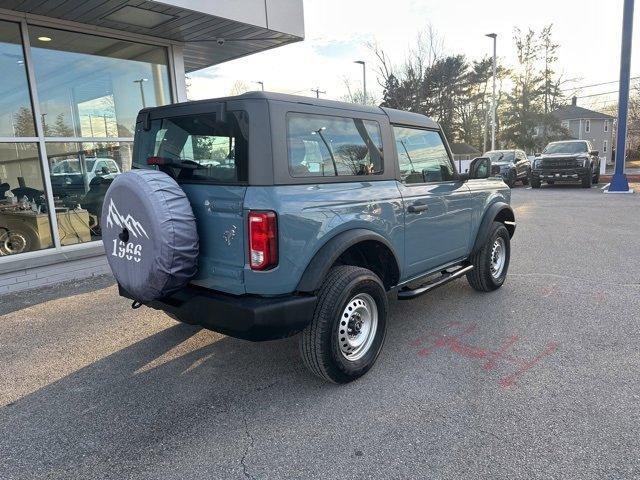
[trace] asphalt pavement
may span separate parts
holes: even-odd
[[[263,343],[250,343],[178,323],[151,309],[130,310],[129,302],[119,297],[111,278],[105,277],[0,298],[0,479],[307,479],[311,478],[370,479],[548,478],[603,479],[640,479],[640,195],[604,195],[597,189],[556,186],[533,190],[519,186],[512,191],[518,226],[512,245],[512,260],[507,281],[501,290],[486,295],[472,291],[464,278],[410,302],[391,301],[389,333],[381,357],[367,376],[347,386],[328,385],[309,375],[298,359],[297,338]]]

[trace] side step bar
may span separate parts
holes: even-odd
[[[407,300],[412,299],[461,277],[474,268],[473,264],[461,268],[451,273],[447,272],[443,273],[442,276],[417,288],[412,290],[408,289],[403,289],[398,292],[398,300]]]

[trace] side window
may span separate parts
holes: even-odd
[[[109,161],[108,163],[108,167],[109,173],[119,173],[118,167],[115,161]]]
[[[437,182],[454,180],[457,176],[439,132],[396,126],[394,130],[401,179],[405,184],[414,183]]]
[[[287,142],[289,165],[289,171],[292,177],[358,176],[380,174],[383,170],[383,156],[380,125],[375,121],[351,118],[292,113],[287,115]]]

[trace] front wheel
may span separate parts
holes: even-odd
[[[541,182],[539,179],[532,177],[531,180],[531,187],[535,189],[537,189],[541,187]]]
[[[523,186],[525,186],[529,185],[530,182],[529,181],[531,175],[530,171],[525,175],[526,176],[522,178],[522,182]]]
[[[381,350],[386,334],[386,321],[388,306],[386,293],[383,285],[378,276],[368,269],[352,266],[338,266],[332,268],[321,286],[313,318],[300,336],[300,350],[304,363],[311,372],[325,380],[337,383],[347,383],[364,375],[374,364]]]
[[[474,254],[469,259],[470,263],[474,266],[474,269],[467,273],[467,279],[470,285],[477,291],[489,292],[500,288],[505,281],[510,260],[510,240],[509,233],[504,224],[499,222],[493,222],[490,233],[484,245]]]
[[[592,172],[590,172],[582,178],[582,180],[581,184],[582,188],[591,188],[592,184]]]

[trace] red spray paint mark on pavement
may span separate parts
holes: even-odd
[[[502,378],[499,383],[504,388],[514,386],[517,380],[526,372],[557,350],[558,344],[554,342],[548,344],[544,350],[532,359],[522,359],[507,353],[519,341],[519,337],[515,335],[508,336],[497,349],[486,348],[465,342],[464,337],[472,333],[476,328],[476,324],[464,325],[459,322],[451,322],[439,331],[430,331],[422,337],[409,342],[412,347],[422,347],[417,352],[420,357],[427,357],[440,349],[446,349],[464,358],[479,360],[485,360],[481,367],[488,372],[495,369],[499,361],[518,365],[517,371]]]
[[[493,370],[495,367],[498,359],[504,358],[513,359],[513,357],[505,357],[505,353],[518,341],[518,337],[514,335],[510,336],[496,352],[492,352],[493,355],[487,361],[482,367],[486,370]]]
[[[515,372],[501,379],[499,383],[501,387],[506,388],[511,387],[515,385],[517,379],[530,369],[541,361],[545,357],[550,355],[556,351],[558,347],[558,344],[554,342],[550,342],[546,347],[541,353],[536,356],[531,360],[526,362]]]

